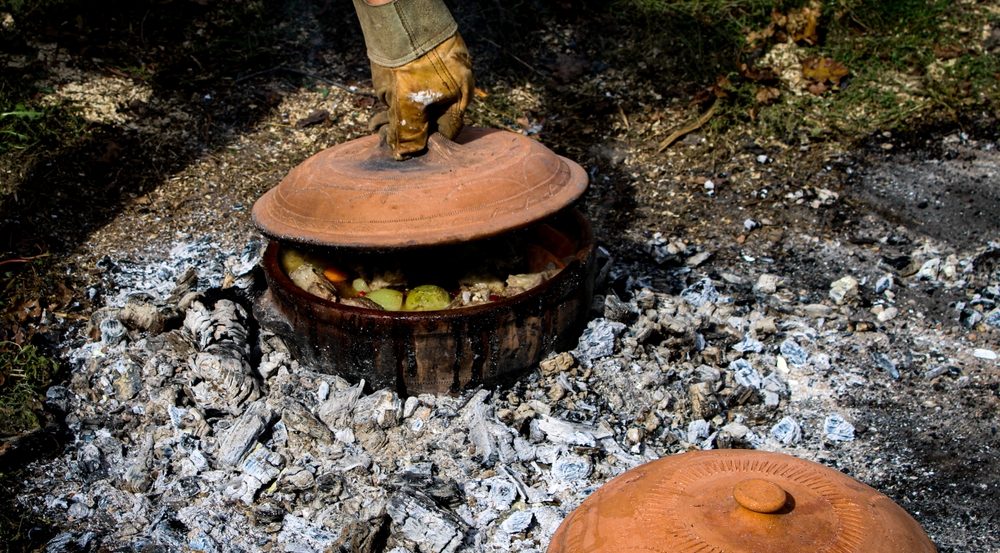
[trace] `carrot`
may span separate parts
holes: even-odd
[[[323,272],[324,277],[331,282],[337,283],[341,282],[345,282],[349,277],[348,273],[338,268],[330,266],[325,268]]]

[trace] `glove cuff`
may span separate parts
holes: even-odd
[[[377,6],[370,5],[363,0],[353,0],[365,39],[369,59],[374,63],[387,67],[398,67],[410,62],[426,53],[457,32],[457,24],[443,0],[396,0],[388,4]]]

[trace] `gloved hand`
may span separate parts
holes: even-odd
[[[462,116],[473,94],[473,78],[469,53],[443,0],[379,0],[371,4],[363,0],[354,0],[371,62],[373,82],[376,93],[388,108],[371,119],[371,126],[379,131],[397,159],[402,159],[425,150],[429,134],[439,132],[451,139],[462,129]]]
[[[436,131],[450,139],[457,135],[463,126],[463,114],[472,96],[474,85],[470,56],[461,35],[457,33],[417,59],[398,67],[385,67],[373,62],[371,66],[373,82],[377,96],[387,106],[386,110],[376,115],[369,123],[373,130],[377,129],[391,148],[396,159],[403,159],[425,149],[429,135]]]

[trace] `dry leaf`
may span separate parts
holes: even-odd
[[[779,89],[774,87],[760,87],[757,91],[755,95],[757,102],[761,104],[768,104],[772,103],[779,98],[781,93]]]
[[[482,89],[478,87],[474,87],[474,95],[475,97],[481,99],[489,97],[489,93]]]
[[[22,323],[28,320],[37,319],[42,315],[42,309],[38,299],[32,299],[24,302],[18,306],[16,317]]]
[[[761,31],[754,31],[749,33],[746,38],[747,44],[752,46],[759,42],[763,42],[775,35],[775,27],[773,23]]]
[[[814,0],[808,6],[790,11],[786,14],[774,9],[771,14],[771,22],[765,29],[748,33],[746,39],[747,45],[754,46],[761,42],[781,43],[788,41],[789,37],[792,41],[812,45],[818,44],[819,38],[819,22],[822,12],[822,2]]]
[[[807,85],[807,90],[811,93],[815,95],[821,95],[828,90],[828,86],[824,83],[818,82],[814,82]]]
[[[841,80],[850,73],[849,69],[841,63],[829,58],[809,58],[802,61],[802,74],[804,78],[821,83],[827,82],[835,86],[839,85]]]
[[[951,44],[953,45],[935,45],[933,49],[935,57],[940,60],[948,60],[956,58],[960,56],[965,52],[963,46]]]
[[[322,109],[313,111],[307,116],[296,121],[295,126],[296,128],[301,129],[312,126],[325,123],[330,120],[330,115],[329,111]]]
[[[820,3],[813,3],[813,5],[799,9],[790,11],[787,18],[786,28],[791,35],[794,42],[803,42],[809,45],[815,45],[818,41],[818,23],[821,13]]]
[[[773,69],[766,67],[761,68],[755,67],[749,67],[745,64],[741,64],[740,69],[740,75],[751,81],[758,82],[778,82],[778,76]]]

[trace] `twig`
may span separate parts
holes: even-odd
[[[546,74],[537,69],[519,57],[509,51],[495,42],[487,38],[480,39],[494,46],[499,49],[504,53],[508,55],[518,62],[523,65],[528,69],[540,76],[546,77]]]
[[[630,123],[628,118],[621,105],[619,103],[617,106],[619,114],[623,122],[624,126],[626,130],[630,130]]]
[[[681,127],[673,132],[665,139],[660,143],[658,148],[657,153],[661,153],[671,146],[675,142],[682,137],[702,127],[709,121],[716,111],[719,101],[717,98],[706,112],[696,120]]]
[[[13,258],[4,260],[0,260],[0,266],[11,264],[28,263],[35,260],[46,257],[50,255],[49,253],[45,253],[34,256],[19,258]]]

